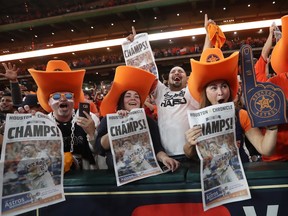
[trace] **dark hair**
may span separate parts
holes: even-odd
[[[117,105],[116,110],[118,111],[119,110],[123,110],[124,108],[124,97],[127,91],[125,91],[120,95]]]
[[[124,103],[124,97],[128,90],[126,91],[124,91],[120,96],[117,104],[116,111],[121,110],[125,110]],[[142,107],[142,105],[140,101],[140,107]],[[141,98],[139,94],[140,100],[141,101]]]
[[[7,91],[6,90],[2,96],[12,96],[11,92]]]

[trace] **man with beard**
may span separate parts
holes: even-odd
[[[183,68],[176,66],[170,70],[168,80],[168,86],[166,86],[162,83],[159,80],[153,93],[157,107],[158,115],[158,125],[161,137],[162,144],[166,152],[169,156],[173,156],[181,161],[184,156],[183,147],[186,141],[184,133],[189,129],[189,125],[187,115],[187,110],[194,110],[198,108],[198,104],[191,96],[186,86],[187,80],[187,75]]]
[[[193,110],[197,109],[199,105],[197,101],[192,98],[186,86],[187,82],[187,75],[183,68],[178,66],[175,66],[170,70],[168,80],[168,84],[167,86],[158,80],[156,80],[151,90],[151,92],[154,97],[157,108],[158,122],[159,131],[160,131],[161,142],[165,150],[168,155],[173,157],[181,162],[182,160],[186,160],[184,153],[183,147],[186,142],[184,133],[189,129],[189,126],[187,114],[187,110]],[[128,40],[133,41],[136,34],[134,27],[132,27],[132,33],[127,38]]]
[[[157,106],[158,116],[158,124],[161,137],[162,144],[166,152],[169,156],[173,156],[180,161],[186,160],[183,148],[186,142],[185,133],[189,128],[189,124],[187,114],[187,110],[194,110],[199,108],[199,102],[193,98],[189,92],[187,87],[187,75],[185,71],[182,67],[176,66],[170,70],[168,78],[168,85],[167,87],[159,81],[158,82],[154,91],[153,92],[155,98],[155,102]],[[206,30],[206,35],[203,50],[207,48],[211,47],[211,42],[209,38],[208,31],[208,27],[211,23],[215,23],[214,21],[208,18],[207,14],[205,14],[204,22],[204,26]]]
[[[182,67],[176,66],[170,70],[168,80],[167,86],[158,80],[155,83],[154,87],[151,91],[154,97],[157,108],[158,122],[159,132],[160,130],[161,141],[166,153],[181,162],[184,162],[187,158],[185,157],[183,148],[186,142],[185,133],[189,128],[189,124],[187,114],[187,110],[194,110],[199,108],[199,104],[190,94],[186,86],[187,82],[187,75],[185,71]],[[207,32],[209,24],[214,22],[213,20],[209,19],[205,13],[204,26]],[[208,34],[206,34],[205,43],[203,49],[205,49],[211,46],[211,43],[209,39]],[[132,27],[132,33],[127,38],[128,40],[133,41],[136,34],[134,27]]]

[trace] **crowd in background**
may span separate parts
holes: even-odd
[[[23,4],[23,13],[14,14],[12,15],[8,15],[2,14],[0,17],[0,25],[2,25],[20,22],[37,19],[45,18],[54,16],[58,16],[64,14],[76,12],[81,11],[85,11],[98,9],[112,7],[120,5],[135,3],[139,2],[148,1],[146,0],[112,0],[106,1],[102,0],[100,1],[90,0],[88,1],[86,0],[84,4],[83,1],[77,0],[79,1],[67,1],[63,3],[61,0],[61,6],[55,6],[54,4],[44,10],[42,8],[41,12],[39,9],[31,7],[29,3],[25,5]],[[24,9],[24,5],[27,9],[25,11]]]
[[[83,57],[78,57],[67,61],[70,67],[75,69],[78,68],[82,68],[95,66],[102,65],[106,65],[118,63],[123,63],[124,61],[123,52],[114,52],[109,54],[94,55],[90,55]],[[191,45],[180,45],[176,46],[172,44],[171,46],[158,48],[153,48],[153,51],[155,59],[163,58],[168,57],[182,56],[201,53],[203,48],[203,43],[195,43]],[[237,37],[231,40],[227,39],[222,49],[223,51],[236,50],[240,49],[241,45],[248,44],[253,48],[262,48],[266,41],[266,37],[263,36],[262,38],[256,38],[248,37],[244,39],[241,39]],[[46,65],[47,61],[42,64],[30,66],[33,68],[40,70],[45,70]],[[19,75],[29,75],[26,67],[22,67],[20,65]]]

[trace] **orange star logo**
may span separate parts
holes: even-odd
[[[272,109],[270,105],[270,103],[274,100],[270,100],[266,98],[263,96],[261,97],[263,98],[259,100],[256,104],[260,105],[260,112],[265,108],[267,108]]]
[[[208,56],[207,61],[208,62],[215,62],[220,60],[218,56],[213,54],[212,54]]]

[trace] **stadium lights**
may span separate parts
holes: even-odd
[[[51,55],[65,53],[80,51],[88,50],[106,47],[117,46],[122,44],[126,40],[123,38],[118,38],[120,39],[115,39],[103,41],[86,43],[79,44],[53,48],[37,50],[12,54],[0,55],[0,62],[10,61],[14,60],[38,57]],[[273,19],[271,20],[259,21],[242,23],[234,24],[221,25],[219,26],[223,32],[236,31],[269,27],[274,21],[277,26],[281,26],[281,19]],[[148,35],[149,41],[153,41],[160,40],[176,38],[181,37],[201,35],[206,34],[205,28],[197,28],[185,30],[180,30],[168,32],[151,34]]]

